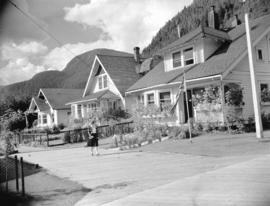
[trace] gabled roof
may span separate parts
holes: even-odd
[[[43,93],[50,106],[54,109],[70,109],[70,107],[66,105],[66,103],[74,99],[76,99],[82,96],[83,90],[79,89],[67,89],[51,88],[47,88],[45,89],[43,88],[39,91]]]
[[[67,102],[66,105],[70,105],[70,104],[86,102],[92,101],[96,101],[103,98],[106,99],[110,99],[114,98],[119,99],[119,97],[115,94],[109,90],[102,90],[104,91],[100,91],[86,96],[85,97],[76,99],[71,101],[72,102]]]
[[[160,50],[158,53],[163,53],[163,52],[168,50],[169,49],[177,48],[182,45],[184,46],[185,44],[190,43],[190,41],[206,36],[210,37],[215,38],[226,41],[230,41],[231,39],[227,32],[226,32],[219,30],[214,29],[209,27],[200,26],[197,28],[173,42]]]
[[[32,105],[32,102],[36,105],[39,110],[40,111],[42,112],[50,110],[50,106],[47,104],[46,104],[45,100],[40,99],[36,97],[33,97],[30,106]],[[29,109],[30,111],[30,108]]]
[[[126,91],[128,92],[136,90],[142,90],[150,87],[159,86],[163,86],[161,85],[167,84],[171,82],[175,79],[183,74],[184,69],[179,69],[173,70],[166,72],[165,71],[164,65],[164,61],[162,61],[153,69],[140,79]],[[191,67],[187,68],[190,69],[191,69]]]
[[[225,43],[211,56],[203,63],[199,64],[190,71],[186,73],[186,79],[189,80],[199,78],[216,75],[218,74],[222,74],[227,71],[227,70],[232,64],[238,60],[243,53],[247,52],[247,47],[245,29],[245,24],[241,24],[234,29],[229,32],[228,33],[232,41],[231,43]],[[268,15],[251,21],[251,37],[253,42],[265,31],[270,27],[270,15]]]
[[[136,63],[133,57],[121,56],[101,55],[97,55],[98,58],[113,81],[120,93],[124,94],[127,89],[137,81],[140,77],[140,75],[136,73]]]
[[[242,55],[247,51],[245,29],[245,25],[241,24],[227,33],[223,32],[219,33],[220,32],[210,28],[203,28],[207,33],[213,35],[223,36],[223,38],[229,40],[224,42],[220,48],[211,56],[203,63],[197,64],[193,66],[188,68],[186,72],[186,79],[189,80],[206,77],[224,74],[235,62],[239,60]],[[133,91],[149,88],[157,86],[164,84],[171,84],[176,83],[182,81],[183,68],[165,72],[164,65],[163,61],[152,70],[139,80],[127,90],[127,93]],[[251,36],[253,42],[259,38],[270,26],[270,15],[268,15],[251,21]],[[166,47],[165,50],[169,48],[175,47],[185,43],[191,39],[201,34],[203,29],[200,26],[199,28],[186,35],[180,39]]]

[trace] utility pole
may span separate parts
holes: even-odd
[[[249,21],[249,13],[248,9],[250,8],[247,8],[245,12],[245,24],[247,41],[248,53],[249,64],[250,70],[251,83],[252,91],[253,102],[255,118],[256,133],[256,137],[259,138],[263,138],[263,132],[262,125],[261,112],[259,96],[259,92],[257,84],[256,76],[254,66],[254,58],[252,45],[251,38],[251,33]],[[242,0],[243,3],[247,2],[245,1],[247,0]]]

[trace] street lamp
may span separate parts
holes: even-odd
[[[248,9],[250,8],[247,8],[245,12],[245,24],[247,41],[248,53],[249,62],[250,72],[251,82],[252,92],[254,111],[255,116],[256,136],[258,138],[263,138],[262,120],[261,117],[261,110],[260,105],[258,93],[259,95],[259,93],[257,85],[256,76],[254,66],[254,60],[252,44],[251,39],[251,34],[249,20],[249,13]],[[245,3],[246,3],[246,0],[240,0],[240,2]]]

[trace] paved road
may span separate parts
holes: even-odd
[[[101,150],[102,155],[91,157],[89,148],[74,148],[68,149],[27,153],[21,154],[25,160],[38,164],[49,170],[52,174],[75,181],[92,190],[82,200],[77,203],[77,206],[88,205],[101,205],[105,204],[110,205],[151,205],[150,202],[154,205],[179,205],[179,201],[185,200],[184,205],[192,200],[196,196],[196,201],[202,199],[210,199],[212,190],[215,191],[215,181],[223,182],[223,179],[217,178],[224,173],[220,169],[232,165],[236,167],[241,163],[255,158],[262,157],[262,154],[258,156],[254,155],[228,156],[205,156],[165,152],[132,151],[124,152]],[[229,171],[224,177],[226,177],[225,182],[231,176],[235,176],[234,181],[238,179],[238,175],[233,174]],[[260,162],[267,166],[268,156],[263,154],[263,158]],[[202,197],[195,194],[201,190],[206,192],[207,195]],[[270,168],[265,168],[268,174]],[[213,175],[208,171],[214,171]],[[257,174],[254,174],[254,181]],[[237,169],[232,171],[239,171]]]
[[[158,205],[175,206],[179,205],[192,206],[198,205],[203,206],[230,205],[245,206],[270,206],[270,198],[269,194],[270,188],[270,163],[269,165],[270,156],[268,155],[263,157],[213,171],[204,173],[190,177],[184,178],[162,186],[135,194],[103,205],[104,206],[138,206],[136,205],[145,206]],[[77,205],[87,205],[86,202],[80,202],[83,203]]]

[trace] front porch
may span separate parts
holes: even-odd
[[[71,103],[71,108],[72,118],[76,119],[80,119],[87,118],[94,112],[99,111],[104,112],[108,112],[112,110],[119,110],[124,108],[123,102],[119,96],[108,90],[100,92],[99,92],[89,95],[85,97],[81,100],[73,103]]]
[[[184,91],[180,99],[181,104],[180,108],[182,115],[182,123],[187,123],[189,117],[193,123],[207,123],[212,122],[223,124],[228,121],[228,118],[237,118],[242,119],[244,106],[242,89],[241,84],[234,82],[227,81],[217,80],[212,79],[211,81],[207,80],[202,81],[198,82],[187,82],[187,96]],[[188,102],[186,102],[186,95],[188,99]]]

